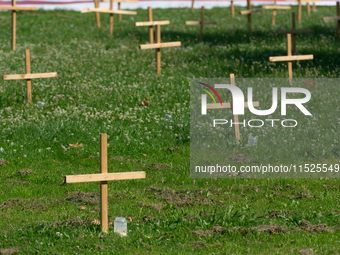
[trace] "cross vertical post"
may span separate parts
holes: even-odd
[[[238,125],[239,121],[238,115],[235,115],[233,114],[234,127],[235,137],[238,142],[240,139],[240,134],[239,123]],[[229,76],[230,80],[230,84],[235,86],[235,79],[234,74],[230,74]],[[231,108],[233,111],[233,104],[234,100],[232,94],[231,96]]]
[[[292,55],[291,42],[291,34],[287,34],[287,56],[291,56]],[[289,83],[292,84],[292,62],[290,61],[288,61],[288,69]]]
[[[27,79],[26,82],[27,101],[28,104],[31,104],[32,102],[31,84],[31,79]],[[25,51],[25,62],[26,70],[26,74],[30,74],[31,73],[30,62],[30,52],[27,48]]]
[[[235,18],[235,14],[234,1],[231,1],[231,17],[234,18]]]
[[[272,19],[272,26],[275,26],[276,17],[277,11],[276,9],[273,10]],[[277,0],[274,0],[274,4],[276,7],[277,1]]]
[[[12,50],[15,51],[16,47],[16,10],[12,10]],[[15,7],[16,5],[16,0],[12,0],[12,6]]]
[[[100,18],[100,14],[101,13],[97,12],[94,14],[96,15],[96,19],[97,27],[99,28],[101,27]],[[95,8],[99,8],[99,1],[101,0],[94,0]]]
[[[301,20],[302,5],[301,0],[298,0],[298,22],[302,21]]]
[[[249,32],[252,32],[251,23],[251,14],[250,12],[247,16],[247,23]],[[250,10],[251,10],[251,0],[247,0],[247,9]]]
[[[157,75],[159,75],[161,71],[161,53],[160,48],[156,48],[156,61]],[[156,28],[156,43],[159,44],[161,43],[161,29],[160,25],[157,25]]]
[[[307,14],[309,17],[311,12],[310,11],[310,5],[308,1],[306,4],[307,12]]]
[[[204,20],[204,6],[202,6],[201,9],[201,15],[200,30],[200,39],[202,42],[203,38],[203,34]]]
[[[191,11],[195,10],[194,9],[194,0],[192,0]]]
[[[313,13],[316,9],[316,5],[314,1],[313,4],[313,8],[312,6]]]
[[[122,14],[118,14],[119,21],[122,21]],[[121,10],[121,2],[118,2],[118,10]]]
[[[111,36],[113,33],[113,26],[114,20],[113,13],[110,13],[109,26],[109,32]],[[110,9],[112,12],[113,8],[113,0],[110,0]]]
[[[153,25],[149,26],[149,40],[150,44],[153,44],[154,43],[154,39],[153,26],[151,26]],[[149,6],[148,9],[148,18],[149,22],[152,22],[153,20],[152,9],[153,8]]]
[[[108,182],[106,181],[101,181],[100,184],[100,188],[101,204],[100,202],[101,210],[101,222],[102,232],[107,233],[108,231]],[[105,174],[108,172],[107,169],[107,134],[100,134],[100,170],[101,174]]]

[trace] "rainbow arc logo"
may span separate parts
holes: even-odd
[[[212,91],[217,97],[218,98],[221,105],[222,107],[222,102],[219,95],[215,89],[211,86],[207,84],[200,82],[196,82],[199,84],[203,85]],[[211,92],[208,90],[203,88],[197,87],[197,88],[201,89],[207,93],[213,100],[215,104],[217,104],[215,99]]]

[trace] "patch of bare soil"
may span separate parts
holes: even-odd
[[[314,225],[309,222],[310,221],[303,220],[301,221],[300,222],[300,226],[302,230],[312,232],[329,232],[333,233],[335,231],[333,230],[340,229],[337,227],[329,227],[325,224],[318,224]]]
[[[283,232],[285,232],[289,231],[289,229],[288,227],[277,224],[273,224],[269,225],[261,225],[253,227],[250,227],[249,230],[251,232],[258,232],[256,231],[267,233],[275,234]]]
[[[206,243],[201,241],[194,241],[196,242],[191,242],[191,246],[198,248],[198,247],[202,247],[206,246]]]
[[[308,249],[300,250],[299,253],[301,255],[314,255],[314,250],[310,248]]]
[[[9,162],[5,160],[0,160],[0,166],[4,166],[8,164],[9,164]]]
[[[248,163],[248,164],[253,162],[252,158],[247,156],[243,154],[236,154],[226,158],[227,160],[231,160],[236,162],[239,163]]]
[[[303,193],[303,192],[296,193],[290,194],[292,195],[281,193],[274,193],[276,192],[272,193],[280,197],[285,197],[291,199],[305,199],[303,198],[313,199],[314,197],[312,195]]]
[[[208,236],[213,233],[223,233],[228,229],[218,226],[214,226],[209,230],[199,230],[191,231],[191,233],[197,235],[195,236],[201,237]]]
[[[2,204],[0,206],[0,210],[6,209],[9,208],[18,207],[16,206],[21,205],[21,201],[18,199],[13,199],[6,201]]]
[[[153,204],[141,202],[137,202],[137,205],[140,207],[146,207],[157,210],[162,210],[165,206],[166,208],[166,205],[158,204]]]
[[[19,248],[17,247],[11,247],[13,248],[1,249],[0,250],[0,254],[6,255],[10,255],[15,254],[19,252]]]
[[[168,168],[171,166],[167,164],[157,163],[153,163],[151,164],[147,164],[147,165],[149,169],[153,168],[158,169]]]
[[[24,169],[19,171],[18,170],[17,174],[22,175],[28,175],[32,173],[33,173],[33,171],[29,169]]]
[[[66,198],[66,201],[77,203],[90,204],[98,204],[100,201],[100,196],[99,192],[95,192],[85,193],[80,191],[76,191],[74,192]]]
[[[203,196],[203,194],[202,190],[179,190],[181,191],[174,190],[167,188],[159,188],[151,186],[151,187],[147,188],[145,192],[149,193],[148,198],[159,200],[162,200],[168,203],[172,204],[176,204],[177,207],[188,206],[192,206],[196,204],[205,205],[210,205],[214,203],[214,202],[211,198]]]
[[[71,219],[63,221],[58,221],[54,223],[54,227],[65,226],[82,226],[88,224],[92,223],[91,222],[91,220],[87,219],[86,220],[82,220],[78,217],[76,217]]]

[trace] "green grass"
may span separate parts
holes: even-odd
[[[20,254],[92,254],[96,253],[111,254],[246,254],[254,253],[271,254],[297,254],[300,250],[312,248],[316,254],[338,254],[340,233],[336,228],[339,224],[339,181],[335,179],[252,179],[190,179],[190,137],[190,78],[224,78],[231,73],[244,78],[287,78],[286,63],[268,63],[269,56],[286,55],[286,36],[276,34],[276,29],[289,29],[291,25],[290,11],[278,11],[276,28],[271,27],[271,11],[252,14],[253,33],[249,34],[246,28],[246,17],[230,18],[230,9],[215,8],[206,12],[206,20],[215,20],[219,25],[206,27],[203,42],[199,41],[199,26],[184,26],[185,20],[197,20],[200,16],[200,10],[176,9],[154,10],[154,20],[169,19],[172,24],[162,27],[162,42],[181,41],[183,47],[162,49],[162,75],[155,77],[155,50],[140,51],[137,46],[148,42],[148,28],[134,27],[134,22],[147,20],[147,10],[138,10],[138,16],[124,16],[121,23],[115,18],[114,36],[108,34],[108,15],[101,15],[103,29],[96,28],[94,14],[84,14],[68,11],[17,12],[17,52],[11,52],[10,12],[0,12],[0,74],[25,73],[24,49],[31,49],[31,72],[58,72],[58,78],[32,80],[33,103],[30,107],[25,104],[26,94],[24,81],[0,81],[0,145],[7,153],[0,153],[0,158],[10,163],[0,168],[0,248],[18,247]],[[99,192],[99,183],[63,184],[64,175],[99,173],[99,133],[108,133],[109,172],[146,170],[148,177],[144,180],[109,182],[109,220],[113,221],[116,216],[132,217],[134,221],[128,223],[129,236],[123,239],[114,234],[111,226],[108,235],[102,234],[99,227],[90,223],[94,219],[99,219],[98,203],[77,202],[66,199],[76,191]],[[308,17],[304,14],[296,29],[315,29],[315,35],[297,35],[297,51],[302,54],[314,54],[314,61],[302,61],[293,64],[294,78],[338,78],[340,72],[339,43],[334,22],[323,24],[320,18],[335,15],[335,8],[317,7],[318,11]],[[249,230],[252,226],[278,224],[289,227],[290,231],[266,233]],[[229,229],[220,233],[214,232],[201,238],[191,232],[197,230],[207,230],[216,225]],[[324,231],[309,231],[301,225],[304,219],[313,224],[328,224]],[[161,211],[138,205],[138,202],[166,205]],[[29,175],[18,174],[19,169],[32,169]],[[83,143],[83,148],[70,148],[69,144]],[[151,104],[145,107],[140,103],[149,97]],[[165,114],[172,114],[171,122],[164,119]],[[154,168],[153,163],[167,164],[159,168]],[[245,231],[233,230],[233,227],[244,227]],[[78,210],[78,206],[85,206],[86,210]],[[40,101],[45,102],[45,106],[38,106]]]

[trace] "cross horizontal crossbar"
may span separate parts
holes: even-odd
[[[336,16],[338,17],[326,17],[322,18],[323,22],[336,20],[340,20],[340,16]]]
[[[14,11],[21,10],[37,10],[37,8],[35,7],[22,7],[14,6],[10,6],[8,7],[0,7],[0,10],[16,10]]]
[[[309,33],[314,33],[314,30],[277,30],[277,33],[280,34],[294,34]]]
[[[222,107],[220,104],[216,104],[210,103],[212,104],[207,104],[207,109],[220,109],[231,108],[231,103],[229,102],[227,103],[222,103]],[[259,101],[254,101],[253,103],[253,107],[259,107]],[[248,108],[248,102],[245,102],[244,105],[244,107]]]
[[[124,2],[129,3],[136,3],[140,1],[138,0],[113,0],[113,2],[124,3]],[[104,0],[101,2],[110,2],[110,0]]]
[[[146,49],[154,49],[161,48],[174,47],[181,46],[181,42],[177,41],[179,42],[171,42],[163,43],[147,44],[141,45],[140,44],[139,49],[143,50]]]
[[[105,13],[120,14],[131,15],[137,15],[137,12],[133,11],[117,10],[110,10],[109,8],[105,7],[101,8],[91,8],[82,10],[79,12],[84,13],[94,12]]]
[[[273,57],[269,57],[269,61],[272,62],[286,61],[290,61],[307,60],[311,60],[313,59],[313,55],[297,55],[293,56],[281,56]]]
[[[57,72],[52,72],[50,73],[43,73],[25,74],[21,74],[7,75],[3,75],[3,80],[12,80],[27,79],[44,78],[50,78],[57,77]]]
[[[170,21],[169,20],[165,20],[163,21],[153,21],[139,22],[135,22],[135,26],[149,26],[162,25],[166,25],[170,24]]]
[[[201,23],[201,21],[187,21],[186,20],[185,25],[200,25]],[[204,25],[217,24],[217,22],[213,21],[207,21],[203,22]]]
[[[279,5],[281,6],[275,5],[264,5],[263,4],[262,9],[266,9],[281,10],[290,10],[291,8],[291,6],[287,6]]]
[[[261,9],[250,9],[252,10],[248,10],[240,11],[239,14],[244,15],[253,13],[257,12],[261,12],[263,10]]]
[[[142,179],[146,178],[146,174],[145,171],[139,171],[137,172],[132,172],[112,173],[91,174],[79,175],[69,175],[65,176],[65,183],[76,183],[86,182],[107,181],[119,180],[136,179]]]

